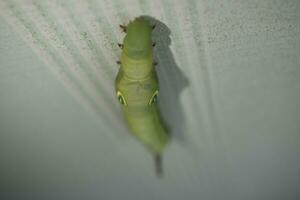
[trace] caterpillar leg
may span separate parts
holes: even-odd
[[[154,66],[157,66],[158,64],[157,60],[156,62],[155,60],[153,63]]]
[[[121,25],[118,26],[122,29],[122,32],[126,33],[127,31],[127,26]]]
[[[115,62],[119,65],[121,65],[121,61],[119,60]]]
[[[154,41],[152,44],[152,47],[155,47],[156,45],[156,43]]]
[[[156,26],[157,25],[153,25],[152,28],[152,30],[154,30]]]
[[[122,49],[123,49],[124,45],[119,43],[118,42],[118,46]]]

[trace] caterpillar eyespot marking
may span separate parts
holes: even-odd
[[[122,105],[127,106],[127,103],[124,97],[120,91],[117,91],[117,96],[118,100]]]
[[[154,94],[152,96],[149,102],[149,105],[151,105],[157,101],[158,91],[157,89]]]

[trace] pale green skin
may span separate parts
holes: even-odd
[[[155,69],[153,65],[153,54],[151,36],[152,28],[149,23],[142,18],[137,18],[127,26],[127,33],[123,42],[123,50],[121,56],[121,65],[115,83],[116,94],[120,92],[126,103],[122,103],[122,109],[126,120],[134,136],[154,153],[160,155],[162,152],[168,141],[169,137],[165,128],[164,127],[159,114],[156,101],[153,103],[153,96],[158,90],[158,81]]]

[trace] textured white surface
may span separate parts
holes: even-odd
[[[1,199],[295,199],[300,199],[300,59],[300,1],[264,0],[245,1],[237,0],[189,1],[85,0],[48,1],[28,0],[0,0],[0,160]],[[114,94],[114,80],[118,67],[115,63],[121,53],[116,44],[124,38],[118,27],[139,15],[151,16],[158,25],[154,37],[157,43],[155,50],[161,86],[160,103],[163,115],[173,134],[173,138],[164,155],[165,176],[162,180],[155,178],[152,156],[129,135]]]

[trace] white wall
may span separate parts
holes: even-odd
[[[300,171],[300,4],[298,0],[282,1],[278,0],[230,1],[214,0],[190,1],[123,1],[119,0],[111,1],[41,1],[1,0],[0,6],[0,199],[177,199],[300,199]],[[114,80],[118,67],[115,63],[121,53],[116,44],[124,37],[117,26],[139,15],[153,16],[152,21],[158,24],[153,36],[157,43],[155,50],[161,87],[160,104],[163,116],[174,135],[164,155],[164,179],[155,177],[152,156],[131,136],[125,124],[113,89]]]

